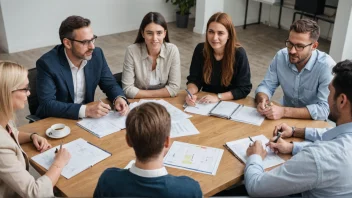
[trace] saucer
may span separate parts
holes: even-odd
[[[65,137],[70,134],[70,128],[68,126],[64,126],[66,127],[63,129],[63,132],[61,136],[53,136],[51,133],[51,127],[49,127],[46,131],[46,135],[51,138],[56,139],[64,138]]]

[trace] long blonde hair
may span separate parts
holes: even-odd
[[[12,91],[16,89],[22,84],[24,83],[27,77],[28,71],[22,66],[16,63],[8,61],[1,61],[0,59],[0,113],[1,117],[0,119],[12,120],[16,117],[14,117],[14,113],[12,97]]]

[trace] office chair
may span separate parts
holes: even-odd
[[[122,72],[118,72],[120,73],[117,73],[113,75],[116,81],[122,89]]]
[[[36,111],[39,105],[37,95],[36,89],[37,73],[37,69],[35,68],[33,68],[28,70],[28,74],[29,84],[31,94],[28,97],[28,103],[29,107],[30,115],[26,116],[26,119],[28,119],[30,123],[40,120],[40,118],[35,115],[36,113]]]

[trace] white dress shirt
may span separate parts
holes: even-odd
[[[71,70],[74,88],[74,103],[77,104],[81,104],[84,100],[86,92],[86,84],[85,79],[84,68],[86,65],[88,61],[87,60],[83,60],[80,66],[80,67],[75,66],[71,61],[67,55],[66,50],[66,48],[64,51],[69,64]],[[86,113],[85,115],[86,109],[86,105],[82,105],[79,111],[79,117],[81,118],[86,117]]]
[[[153,178],[154,177],[159,177],[167,175],[168,173],[165,167],[159,168],[161,169],[147,170],[141,169],[135,166],[135,162],[134,165],[133,163],[130,169],[130,172],[141,177]]]

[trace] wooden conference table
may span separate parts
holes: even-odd
[[[56,123],[63,123],[67,125],[71,128],[71,134],[64,138],[59,140],[47,138],[53,147],[60,144],[62,140],[67,143],[76,139],[82,138],[112,153],[112,156],[71,178],[67,179],[61,176],[56,186],[63,194],[69,197],[91,197],[95,189],[99,177],[106,168],[113,167],[124,168],[129,162],[135,158],[133,149],[128,147],[125,141],[125,130],[100,138],[95,136],[76,125],[77,120],[72,120],[57,118],[48,118],[23,126],[18,129],[23,132],[36,132],[45,137],[45,131],[52,125]],[[272,137],[272,133],[274,126],[284,122],[291,126],[302,127],[328,127],[328,123],[321,121],[291,119],[271,120],[265,120],[260,127],[256,126],[215,117],[209,116],[194,115],[190,119],[199,131],[199,135],[188,136],[170,139],[173,140],[223,149],[223,144],[226,142],[257,135],[263,134],[268,138]],[[215,176],[189,171],[166,167],[170,174],[179,176],[184,175],[191,177],[199,182],[204,196],[211,196],[243,180],[244,169],[245,165],[235,158],[230,152],[225,149],[219,167]],[[184,99],[186,95],[186,91],[181,91],[176,98],[163,98],[178,108],[183,110]],[[30,158],[39,154],[32,144],[28,143],[21,146]],[[254,106],[254,99],[250,97],[236,101],[235,102],[249,106]],[[41,175],[47,171],[30,159],[31,164]],[[290,159],[290,155],[280,155],[284,160]],[[199,93],[199,98],[207,93]]]

